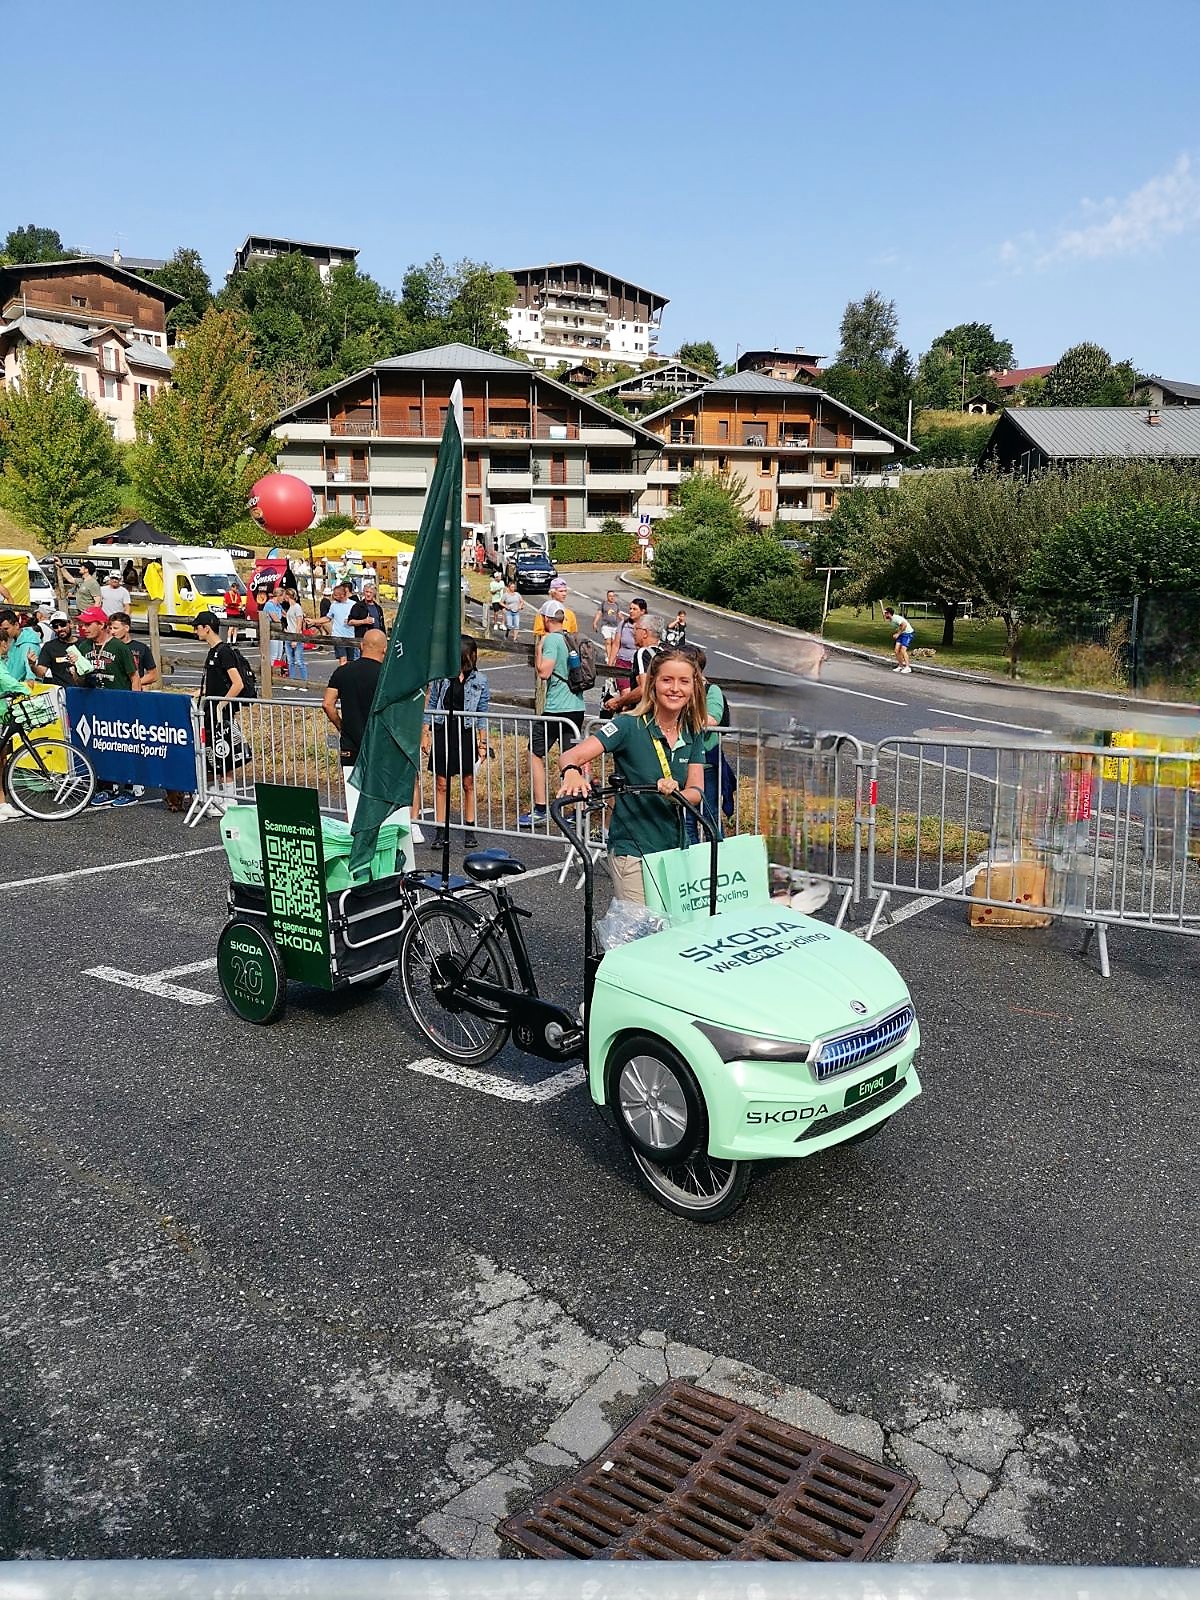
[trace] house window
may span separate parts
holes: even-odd
[[[75,295],[71,295],[71,304],[73,308],[86,309],[88,304],[86,296]]]
[[[81,395],[86,398],[88,393],[86,374],[81,371],[76,371],[74,375],[77,386]]]
[[[137,398],[139,402],[144,401],[149,401],[153,396],[153,389],[151,385],[138,383],[137,388]]]
[[[764,457],[760,459],[760,466],[759,471],[761,476],[767,476],[771,475],[773,468],[773,461],[771,457]]]
[[[717,470],[722,473],[728,471],[729,465],[729,460],[727,456],[719,456],[717,462]]]
[[[119,384],[117,379],[105,376],[101,378],[102,388],[102,397],[105,399],[115,399],[119,398]]]
[[[729,435],[729,424],[728,419],[720,419],[718,422],[718,442],[727,442]]]

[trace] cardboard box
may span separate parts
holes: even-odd
[[[968,909],[968,922],[971,927],[1028,928],[1049,926],[1053,918],[1048,911],[1020,909],[1022,905],[1045,906],[1047,891],[1047,867],[1035,862],[993,864],[980,871],[970,888],[973,897],[1012,901],[1012,906],[971,905]]]

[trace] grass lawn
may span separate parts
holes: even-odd
[[[1025,629],[1021,635],[1018,676],[1028,682],[1123,692],[1128,688],[1119,672],[1116,655],[1102,644],[1070,644],[1056,640],[1036,629]],[[976,620],[959,618],[955,624],[955,644],[947,649],[941,642],[943,625],[940,617],[910,617],[916,631],[914,650],[930,649],[936,653],[926,659],[933,664],[963,670],[1008,676],[1005,627],[1000,619]],[[869,608],[842,607],[830,611],[823,634],[829,641],[872,650],[885,657],[891,655],[891,627],[878,611],[873,621]]]

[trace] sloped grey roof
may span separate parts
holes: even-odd
[[[143,339],[130,339],[126,346],[126,359],[133,364],[169,373],[173,368],[173,357],[167,349],[156,346]]]
[[[1122,457],[1200,457],[1200,407],[1164,407],[1157,413],[1160,419],[1154,426],[1147,422],[1147,409],[1142,406],[1121,407],[1037,407],[1005,408],[1003,417],[1048,458],[1069,460]]]
[[[764,394],[770,396],[814,396],[866,425],[879,435],[893,441],[907,451],[918,453],[918,448],[873,419],[855,410],[835,397],[818,388],[772,377],[755,372],[743,372],[715,380],[697,392],[706,399],[710,396],[724,394]],[[647,424],[683,405],[688,397],[684,397],[646,416],[642,421]]]
[[[1168,379],[1160,375],[1154,374],[1143,380],[1142,383],[1154,383],[1160,385],[1165,392],[1179,395],[1187,400],[1200,400],[1200,384]]]
[[[91,356],[95,353],[85,341],[80,331],[70,325],[24,315],[6,324],[0,324],[0,333],[17,332],[29,342],[54,346],[68,353]]]
[[[407,369],[458,371],[515,371],[528,374],[533,370],[529,364],[471,347],[459,342],[453,342],[445,345],[385,359],[377,363],[378,370]]]

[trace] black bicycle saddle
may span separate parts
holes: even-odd
[[[486,882],[524,873],[527,868],[502,848],[492,848],[471,853],[464,858],[463,867],[468,876],[477,882]]]

